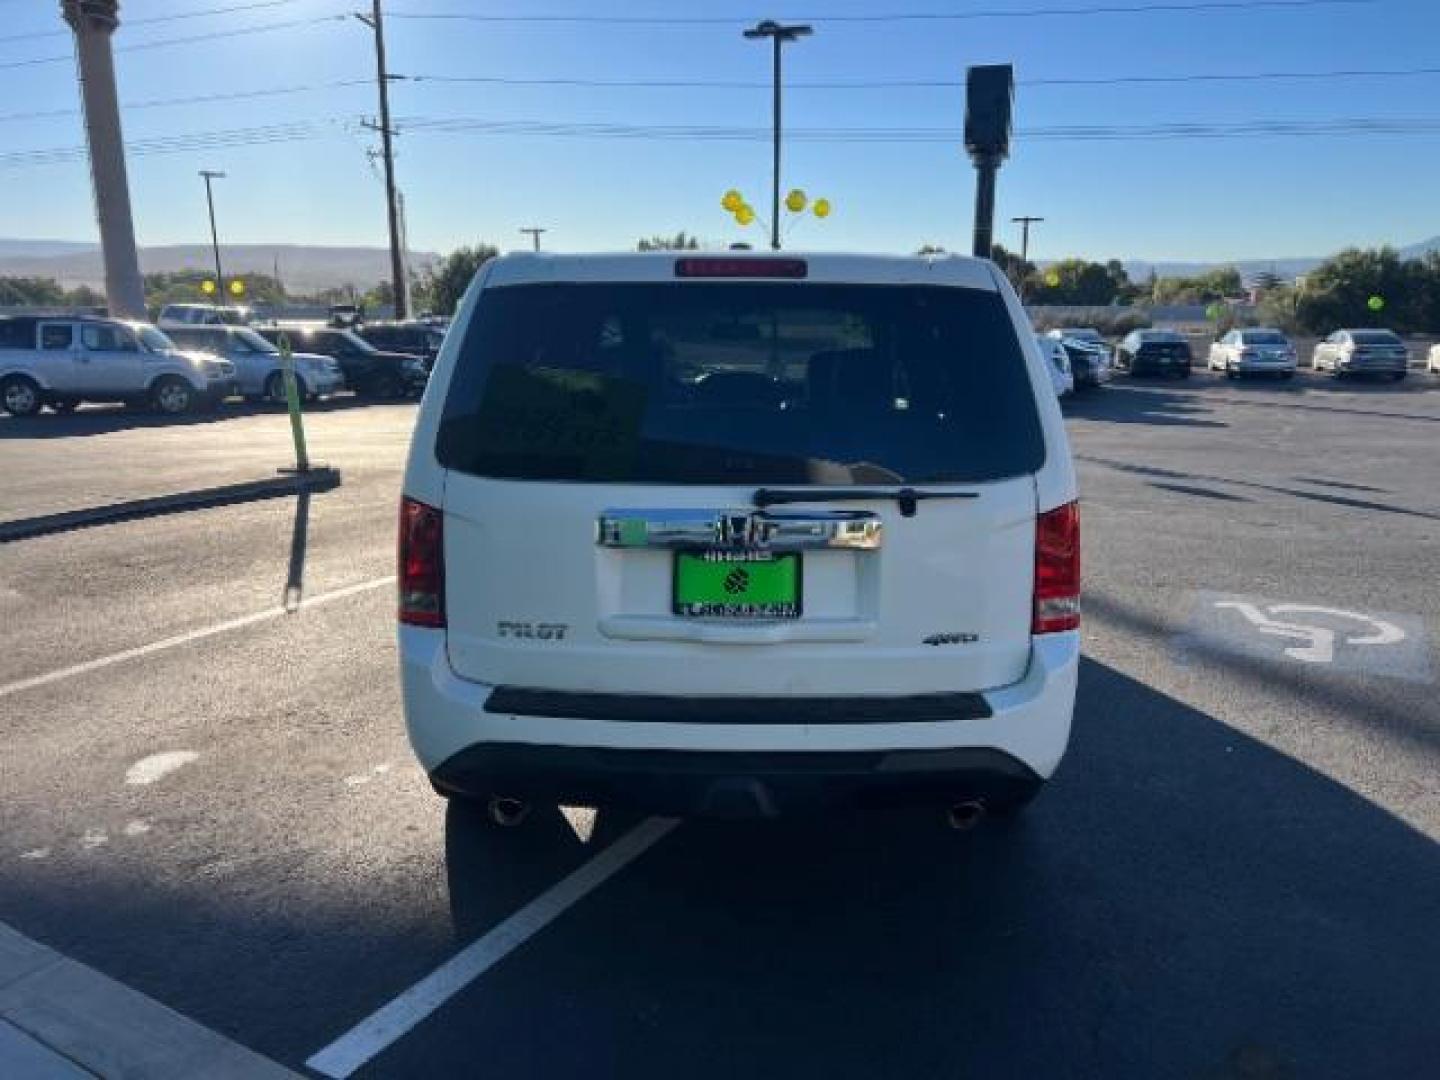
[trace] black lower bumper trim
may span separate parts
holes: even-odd
[[[430,778],[437,791],[450,796],[485,798],[493,794],[570,805],[627,806],[652,812],[691,816],[748,817],[850,805],[947,804],[974,798],[999,804],[1026,799],[1043,782],[1023,761],[991,748],[836,752],[755,752],[642,750],[513,744],[478,744],[458,752],[434,770]]]
[[[581,718],[623,722],[700,723],[713,724],[830,724],[932,722],[989,718],[993,713],[982,693],[944,693],[881,698],[871,697],[683,697],[565,692],[498,686],[484,704],[485,712],[554,718]]]

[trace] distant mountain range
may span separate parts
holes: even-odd
[[[287,289],[301,294],[348,285],[365,290],[390,276],[388,249],[373,247],[339,247],[255,244],[222,246],[222,259],[226,274],[275,273],[276,266]],[[80,242],[12,239],[0,239],[0,276],[33,276],[54,278],[70,289],[83,283],[99,289],[104,281],[98,245]],[[1131,280],[1145,280],[1153,271],[1160,276],[1189,276],[1222,266],[1235,265],[1245,277],[1270,270],[1285,279],[1310,271],[1324,261],[1324,257],[1286,257],[1215,262],[1122,259]],[[213,262],[209,245],[175,245],[140,249],[140,259],[143,272],[172,272],[190,269],[209,269]],[[1404,257],[1417,257],[1440,249],[1440,235],[1399,249]],[[433,266],[441,257],[434,252],[410,252],[411,268],[419,273]]]
[[[335,247],[257,244],[221,246],[222,264],[226,275],[274,274],[277,268],[287,289],[301,294],[350,285],[365,290],[390,277],[389,249],[366,247]],[[100,289],[104,281],[99,245],[61,241],[0,239],[0,276],[53,277],[69,289],[84,284]],[[210,269],[214,261],[209,245],[174,245],[139,249],[141,268],[144,273]],[[411,251],[409,257],[412,270],[422,273],[440,260],[436,253]]]
[[[1272,272],[1284,279],[1307,273],[1323,263],[1326,257],[1284,257],[1271,259],[1249,259],[1226,262],[1205,262],[1121,260],[1132,281],[1142,281],[1148,278],[1152,271],[1161,277],[1191,276],[1221,267],[1235,266],[1244,278],[1263,272]],[[1420,258],[1431,251],[1440,251],[1440,236],[1397,249],[1403,258]]]

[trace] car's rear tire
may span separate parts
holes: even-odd
[[[0,405],[10,414],[17,417],[28,417],[36,415],[41,411],[44,401],[41,389],[35,381],[26,376],[8,376],[0,384]]]
[[[177,376],[170,375],[159,378],[151,388],[151,401],[155,409],[163,415],[172,416],[184,415],[195,407],[198,395],[186,380]]]
[[[382,375],[376,377],[372,382],[369,389],[368,397],[379,400],[395,400],[404,396],[404,386],[402,381],[398,376],[388,375]]]
[[[278,371],[273,373],[267,378],[264,388],[264,397],[266,401],[272,404],[283,406],[288,405],[283,373]],[[295,377],[297,393],[301,401],[308,400],[306,385],[298,373]]]

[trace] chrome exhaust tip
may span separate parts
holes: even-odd
[[[950,829],[961,832],[968,831],[974,828],[982,821],[986,814],[986,809],[982,801],[976,800],[969,800],[949,806],[946,811],[946,821]]]
[[[488,816],[493,823],[499,826],[509,828],[520,825],[529,815],[530,805],[524,801],[516,798],[499,796],[492,796],[488,804]]]

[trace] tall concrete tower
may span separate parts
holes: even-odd
[[[130,202],[110,36],[118,26],[118,0],[60,0],[63,16],[74,32],[78,68],[91,165],[94,196],[103,254],[107,300],[111,316],[145,318],[144,289],[139,267]]]

